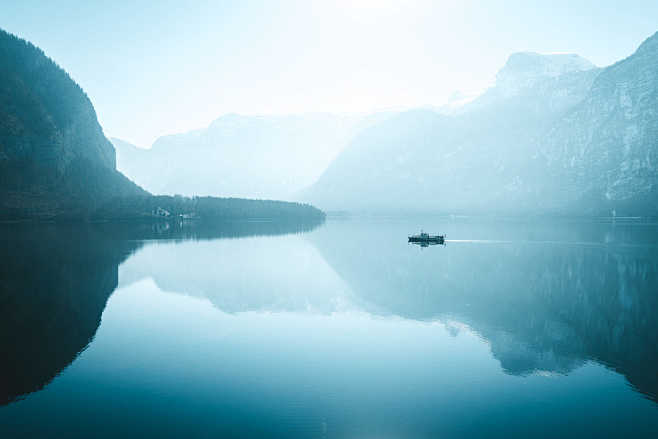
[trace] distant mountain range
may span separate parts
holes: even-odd
[[[324,113],[281,116],[247,116],[231,114],[220,117],[206,128],[186,133],[166,136],[157,139],[150,149],[139,148],[120,139],[111,139],[117,151],[117,166],[122,172],[149,191],[160,194],[235,196],[262,198],[290,199],[299,191],[315,182],[320,175],[359,130],[387,117],[386,113],[364,116],[339,115]]]
[[[302,198],[328,210],[419,210],[449,213],[489,213],[510,214],[543,213],[577,215],[658,215],[658,37],[657,33],[645,41],[632,56],[602,70],[579,56],[570,54],[544,55],[533,53],[514,53],[498,74],[495,86],[451,116],[428,110],[416,110],[403,113],[363,130],[333,162],[314,185],[304,191]]]
[[[658,115],[658,36],[654,35],[643,43],[636,53],[610,67],[598,68],[578,54],[513,53],[497,75],[495,85],[475,99],[465,99],[458,105],[356,116],[321,114],[282,116],[222,116],[205,129],[159,138],[148,151],[114,138],[118,168],[143,187],[155,193],[193,195],[234,195],[261,198],[299,199],[329,210],[366,211],[427,211],[457,213],[596,215],[658,215]]]
[[[91,103],[80,87],[36,46],[0,30],[0,219],[35,218],[92,218],[100,213],[118,219],[149,216],[156,207],[176,210],[201,207],[210,215],[266,215],[267,208],[289,218],[300,205],[271,204],[268,208],[247,203],[205,198],[202,203],[165,197],[151,198],[149,193],[290,199],[310,202],[329,210],[366,211],[424,211],[460,213],[658,216],[658,33],[645,41],[633,55],[609,67],[599,68],[576,54],[513,53],[498,74],[495,85],[474,100],[464,99],[463,105],[356,116],[317,114],[282,116],[222,116],[205,129],[159,138],[148,151],[113,138],[114,148],[104,136]],[[132,197],[140,200],[116,204],[116,199]]]
[[[164,219],[182,216],[199,219],[214,219],[265,218],[287,220],[322,221],[324,214],[311,206],[284,202],[205,197],[192,199],[180,197],[154,196],[131,181],[116,169],[115,149],[104,135],[89,98],[67,73],[31,43],[0,30],[0,220],[125,220]],[[170,155],[157,165],[162,175],[166,175],[171,192],[183,193],[187,181],[193,181],[204,159],[194,155],[198,166]],[[187,178],[164,174],[168,164],[181,170]],[[229,120],[221,123],[230,131],[240,126],[242,122]],[[256,166],[255,161],[234,164],[239,173],[239,166]],[[215,180],[227,172],[225,167],[214,172]],[[243,151],[243,156],[267,154],[266,150],[257,153]],[[249,128],[243,134],[259,135],[255,129]],[[182,136],[172,136],[162,142],[174,142]],[[167,151],[169,147],[165,145],[157,151]],[[176,184],[182,185],[180,190],[175,190]]]

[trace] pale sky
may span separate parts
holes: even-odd
[[[540,1],[520,0],[492,1],[414,0],[200,1],[166,0],[62,1],[3,0],[0,6],[0,27],[36,44],[65,69],[90,96],[106,134],[147,147],[161,135],[204,127],[224,113],[279,114],[323,111],[348,113],[443,104],[454,91],[473,92],[489,86],[511,52],[522,51],[578,53],[601,67],[630,55],[644,39],[658,31],[658,0],[639,1]]]

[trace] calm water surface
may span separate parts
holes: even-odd
[[[658,228],[655,224],[587,222],[531,222],[433,218],[330,220],[316,228],[264,223],[237,223],[214,227],[22,226],[0,227],[0,349],[0,437],[171,437],[208,438],[224,437],[433,438],[490,437],[658,437]],[[420,228],[449,235],[447,245],[423,248],[406,242],[406,235]]]

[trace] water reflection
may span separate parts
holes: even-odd
[[[318,251],[301,236],[291,236],[284,239],[275,237],[254,237],[246,239],[224,239],[205,242],[188,241],[170,245],[146,246],[119,267],[120,287],[125,287],[144,279],[152,279],[159,290],[207,299],[222,312],[235,313],[252,311],[263,312],[309,312],[317,314],[329,314],[340,310],[352,299],[347,286],[327,265]]]
[[[71,363],[92,339],[100,323],[101,315],[108,298],[118,284],[118,265],[140,244],[130,241],[109,239],[103,234],[89,227],[23,226],[15,225],[0,228],[0,314],[0,351],[4,354],[0,363],[0,404],[5,404],[24,394],[41,389],[61,370]]]
[[[431,246],[439,245],[444,246],[446,245],[445,241],[440,243],[439,242],[429,241],[422,241],[420,242],[409,242],[409,244],[414,245],[416,245],[422,248],[425,248]]]
[[[344,221],[314,233],[311,238],[326,260],[373,312],[423,320],[452,319],[468,325],[489,342],[493,354],[508,374],[526,375],[536,372],[567,374],[589,360],[597,361],[623,374],[633,386],[655,402],[658,398],[658,296],[658,246],[655,226],[556,222],[531,224],[499,221],[494,223],[470,222],[444,222],[442,226],[454,240],[440,252],[407,252],[398,240],[380,238],[400,236],[413,227],[405,221],[380,221],[376,227],[366,221]]]
[[[0,228],[2,258],[0,300],[0,347],[3,351],[1,401],[3,405],[43,388],[91,344],[88,350],[48,388],[4,409],[4,418],[31,419],[35,410],[61,400],[79,408],[92,402],[106,412],[101,396],[68,400],[68,391],[87,384],[100,395],[133,401],[125,410],[115,408],[116,419],[145,416],[144,426],[164,423],[157,435],[173,435],[171,414],[184,412],[200,431],[240,434],[252,427],[254,435],[309,436],[291,430],[308,421],[321,437],[329,428],[340,436],[362,432],[361,424],[375,425],[383,435],[399,427],[400,435],[493,436],[491,428],[504,416],[509,422],[509,430],[496,430],[502,438],[516,426],[537,421],[548,407],[544,403],[560,393],[558,382],[537,382],[538,375],[557,375],[565,381],[597,362],[619,373],[642,394],[657,401],[658,310],[658,237],[655,226],[579,223],[521,223],[436,220],[435,228],[452,236],[446,247],[418,250],[403,239],[420,225],[417,221],[332,221],[324,226],[258,223],[205,226],[184,223],[133,226],[101,225],[92,227],[18,226]],[[626,389],[616,389],[609,406],[622,397],[630,423],[650,419],[652,404]],[[562,391],[574,401],[554,403],[548,423],[577,410],[580,386]],[[595,387],[609,378],[599,376],[592,379]],[[646,423],[644,431],[655,431],[656,424]],[[526,397],[532,388],[538,399]],[[159,413],[143,409],[157,405]]]
[[[0,313],[0,351],[3,355],[0,365],[0,405],[6,404],[24,395],[41,389],[74,360],[92,341],[101,321],[101,317],[108,299],[119,283],[118,266],[149,240],[204,240],[253,236],[269,236],[304,232],[316,227],[318,223],[301,223],[256,221],[207,224],[201,223],[167,223],[74,225],[28,225],[22,224],[4,225],[0,227]]]

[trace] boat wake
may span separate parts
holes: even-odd
[[[609,247],[622,247],[645,248],[655,247],[655,244],[633,244],[614,242],[570,241],[557,241],[551,240],[545,241],[523,240],[491,240],[469,239],[464,239],[450,240],[446,239],[446,243],[482,244],[510,244],[533,245],[550,245],[567,246],[590,247],[598,247],[602,248]]]

